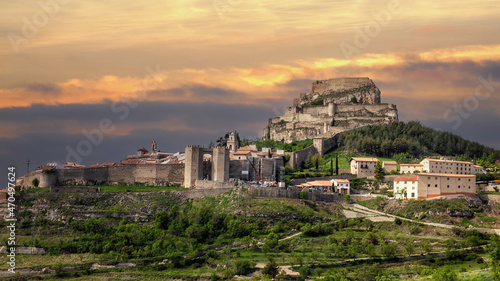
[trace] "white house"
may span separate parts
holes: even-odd
[[[348,179],[333,179],[332,181],[334,185],[335,189],[335,192],[341,194],[350,194],[350,183]]]

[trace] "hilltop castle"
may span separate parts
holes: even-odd
[[[313,82],[311,93],[302,93],[299,98],[294,99],[292,107],[288,107],[285,113],[279,117],[270,118],[268,124],[263,131],[263,138],[289,143],[294,141],[320,137],[328,138],[339,132],[374,124],[388,124],[399,119],[396,105],[381,103],[381,92],[371,79],[364,77],[358,78],[338,78]]]

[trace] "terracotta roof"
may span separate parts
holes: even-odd
[[[455,163],[472,164],[474,163],[465,161],[447,160],[435,159],[430,158],[426,158],[423,160],[427,160],[437,162],[442,162]]]
[[[231,154],[236,155],[246,155],[252,152],[250,151],[238,151]]]
[[[397,166],[397,162],[395,161],[383,161],[383,164],[396,164]]]
[[[435,173],[420,173],[416,175],[427,176],[434,176],[451,177],[476,177],[475,175],[463,174],[453,174]]]
[[[418,179],[418,177],[416,176],[399,176],[395,178],[394,181],[417,181]]]
[[[334,179],[332,180],[338,183],[349,183],[351,182],[347,179]]]
[[[423,168],[423,165],[421,164],[400,164],[400,166],[422,166]]]
[[[145,151],[145,153],[148,153],[148,151],[145,147],[142,147],[136,151]]]
[[[325,180],[318,180],[316,181],[312,181],[303,183],[299,186],[310,186],[308,187],[315,186],[325,186],[330,187],[332,186],[332,182]]]
[[[242,151],[246,151],[257,152],[257,150],[253,148],[248,145],[243,147],[242,147],[237,150],[237,152]]]
[[[354,160],[357,161],[375,162],[376,162],[380,161],[376,158],[368,158],[356,157],[352,157],[350,161]]]

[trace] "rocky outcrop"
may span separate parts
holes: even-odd
[[[308,139],[316,137],[328,138],[343,131],[369,125],[388,124],[399,119],[396,105],[381,103],[381,92],[371,79],[365,78],[338,78],[313,82],[311,93],[302,94],[293,101],[293,106],[286,109],[285,113],[279,117],[271,118],[263,132],[263,138],[289,143],[294,141]]]

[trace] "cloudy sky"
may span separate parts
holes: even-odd
[[[161,151],[182,151],[187,144],[207,144],[228,131],[237,129],[246,138],[258,137],[268,118],[279,115],[300,92],[309,92],[313,80],[355,76],[371,77],[382,91],[382,101],[397,104],[401,121],[417,120],[425,125],[459,134],[469,139],[500,149],[500,26],[498,20],[500,5],[498,1],[421,1],[392,0],[300,1],[234,0],[136,1],[4,0],[0,5],[0,139],[1,166],[16,165],[20,174],[26,173],[26,160],[30,158],[31,168],[52,161],[63,163],[68,160],[90,165],[97,162],[116,162],[143,146],[149,149],[153,137]]]

